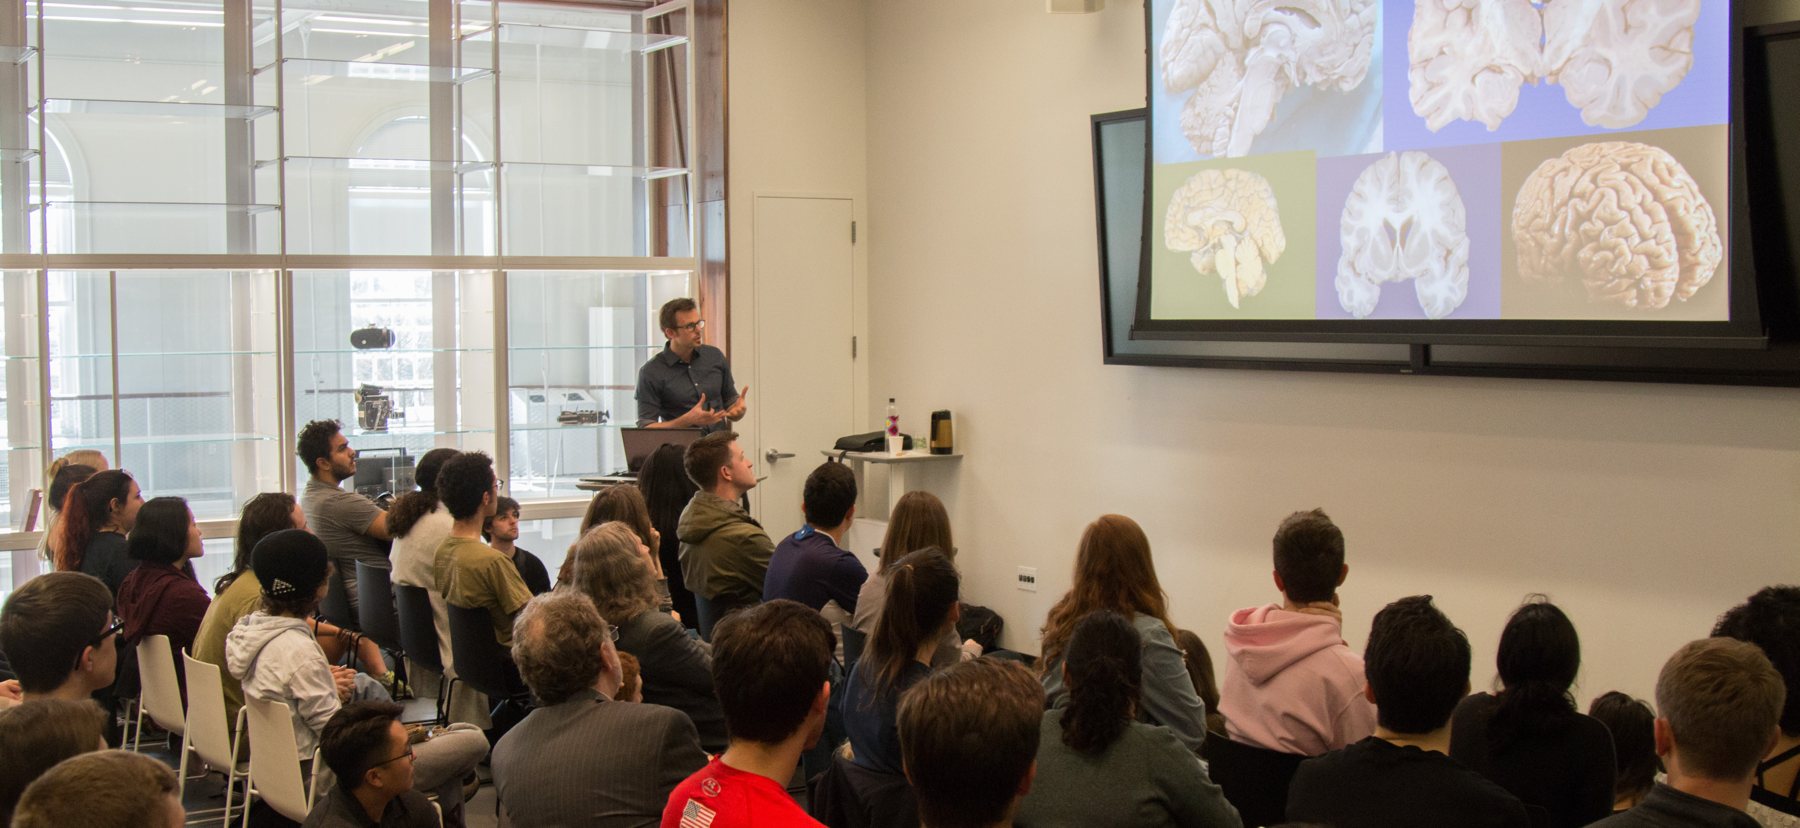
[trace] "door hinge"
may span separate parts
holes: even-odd
[[[853,335],[852,340],[852,357],[854,360],[857,356],[857,337]]]
[[[851,243],[855,245],[857,238],[857,224],[854,220],[851,224],[851,231],[850,235]]]

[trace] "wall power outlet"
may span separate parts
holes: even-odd
[[[1019,566],[1017,574],[1018,588],[1024,591],[1033,592],[1037,592],[1037,569],[1033,567]]]

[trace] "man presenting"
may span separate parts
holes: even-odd
[[[659,322],[667,341],[665,349],[640,367],[635,397],[638,404],[637,426],[654,428],[701,428],[708,433],[728,429],[727,421],[740,421],[747,411],[748,386],[737,391],[725,355],[718,348],[702,343],[705,325],[692,298],[676,298],[661,307]]]

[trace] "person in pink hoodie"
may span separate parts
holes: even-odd
[[[1220,711],[1226,719],[1227,734],[1233,741],[1283,753],[1315,756],[1361,740],[1374,732],[1377,712],[1365,695],[1363,660],[1342,640],[1342,616],[1336,591],[1347,575],[1343,534],[1322,509],[1291,514],[1282,523],[1273,538],[1274,583],[1283,594],[1282,602],[1238,610],[1231,615],[1224,636],[1227,657],[1225,678],[1220,690]]]

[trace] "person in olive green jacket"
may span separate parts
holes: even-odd
[[[774,546],[766,532],[740,505],[746,493],[757,484],[753,466],[732,432],[716,432],[694,442],[685,450],[684,467],[699,488],[680,516],[677,528],[682,572],[686,583],[696,596],[699,633],[709,641],[713,625],[729,612],[762,602],[762,588]]]

